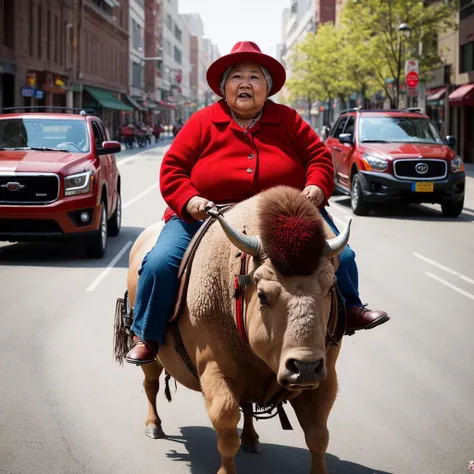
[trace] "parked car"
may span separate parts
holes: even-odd
[[[120,143],[108,140],[106,129],[99,118],[82,111],[78,113],[9,113],[0,115],[0,240],[12,242],[55,239],[78,239],[85,244],[87,255],[94,258],[101,258],[105,253],[108,237],[118,235],[121,227],[121,179],[114,154],[121,151]]]
[[[325,143],[331,151],[335,168],[336,187],[338,191],[350,195],[352,211],[357,215],[368,215],[373,203],[384,203],[395,200],[412,203],[433,203],[440,204],[444,216],[457,217],[462,212],[464,204],[465,180],[463,159],[453,151],[456,142],[454,137],[448,136],[444,140],[431,120],[417,109],[397,110],[370,110],[352,109],[341,113]]]

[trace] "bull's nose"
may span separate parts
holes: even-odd
[[[287,372],[285,378],[288,383],[295,385],[302,385],[300,386],[312,385],[322,380],[326,377],[326,368],[324,359],[320,359],[316,361],[303,361],[295,359],[287,359],[285,366]]]

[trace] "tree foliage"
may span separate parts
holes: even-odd
[[[378,91],[384,91],[392,106],[397,108],[400,90],[399,86],[404,77],[404,64],[407,59],[419,59],[421,81],[429,78],[429,72],[441,66],[442,62],[437,49],[437,37],[447,30],[456,28],[456,0],[441,1],[417,0],[348,0],[342,10],[341,21],[337,28],[331,24],[320,25],[316,34],[308,33],[304,40],[297,45],[290,59],[291,76],[287,85],[292,97],[308,100],[327,100],[338,97],[343,98],[352,93],[360,93],[366,99]],[[408,24],[411,30],[408,38],[398,30],[402,22]]]

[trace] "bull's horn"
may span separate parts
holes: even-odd
[[[325,256],[329,258],[333,257],[339,254],[344,248],[347,244],[349,240],[350,231],[350,227],[353,220],[349,220],[348,224],[340,234],[334,238],[326,240]]]
[[[219,212],[213,212],[214,208],[207,211],[211,216],[217,218],[226,235],[231,242],[233,244],[240,250],[245,253],[252,256],[257,257],[262,254],[263,247],[259,236],[249,236],[232,227]]]

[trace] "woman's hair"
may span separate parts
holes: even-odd
[[[267,85],[267,96],[268,96],[272,88],[273,84],[273,82],[270,74],[268,70],[264,67],[260,65],[259,66],[265,78]],[[224,98],[225,98],[225,84],[233,66],[230,66],[223,74],[221,80],[220,86],[220,90]]]

